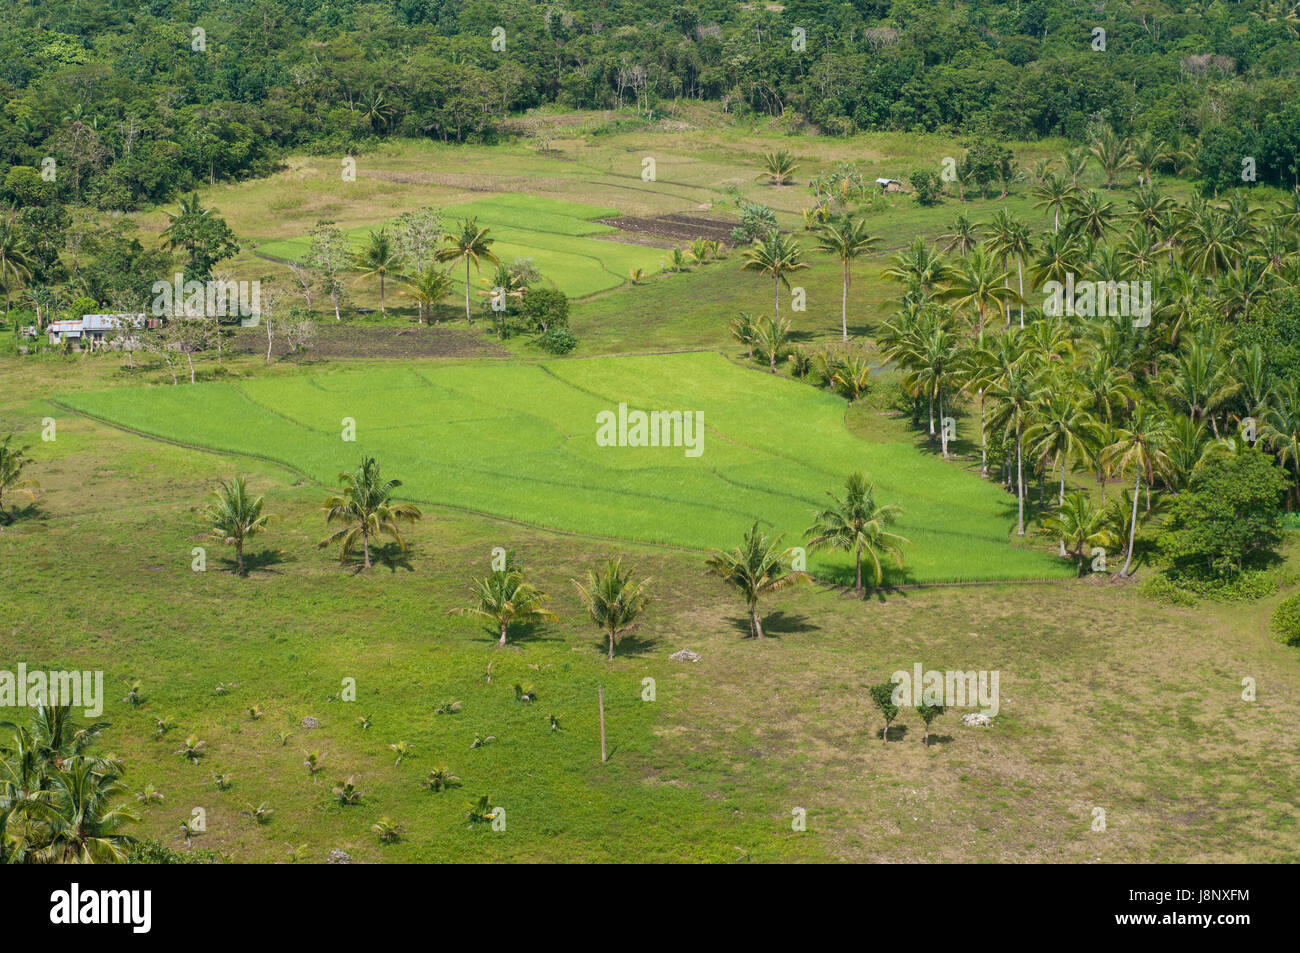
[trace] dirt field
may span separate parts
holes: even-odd
[[[440,326],[416,326],[370,325],[347,323],[333,326],[322,322],[306,358],[435,358],[508,357],[509,353],[494,342],[486,327],[471,329]],[[227,346],[234,353],[265,353],[267,345],[265,331],[260,326],[236,330]],[[274,339],[273,353],[282,357],[289,353],[283,334]]]
[[[673,243],[691,242],[698,237],[719,241],[728,246],[732,245],[731,232],[737,223],[726,219],[675,213],[650,218],[624,217],[601,219],[601,223],[617,228],[627,234],[619,236],[619,241],[636,241],[648,239],[661,239]],[[646,244],[655,243],[646,240]]]

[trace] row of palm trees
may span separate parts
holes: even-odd
[[[354,267],[362,278],[379,278],[380,312],[386,315],[386,280],[390,277],[399,277],[407,294],[416,301],[420,323],[426,322],[434,304],[450,291],[455,282],[449,271],[438,268],[431,262],[409,273],[405,273],[406,259],[397,242],[385,227],[369,232],[367,240],[354,256]],[[460,221],[458,230],[445,231],[441,239],[446,244],[434,252],[432,261],[451,264],[463,261],[465,270],[464,284],[466,319],[472,324],[470,272],[471,265],[480,273],[484,262],[500,266],[500,260],[492,250],[494,239],[489,237],[490,227],[479,225],[476,219],[468,218]]]

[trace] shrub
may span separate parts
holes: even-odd
[[[565,354],[574,350],[578,344],[578,340],[574,334],[566,328],[553,328],[546,330],[543,334],[539,335],[536,342],[538,346],[553,354]]]
[[[1272,621],[1273,629],[1287,645],[1300,648],[1300,593],[1289,597],[1281,602],[1273,614]]]
[[[560,291],[555,288],[532,288],[524,295],[520,307],[520,311],[528,326],[545,333],[551,330],[568,329],[569,309],[569,299]]]

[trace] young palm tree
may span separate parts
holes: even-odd
[[[422,324],[427,322],[432,313],[432,306],[449,292],[453,284],[453,280],[448,272],[436,268],[431,264],[404,281],[407,294],[417,301],[418,319]]]
[[[774,281],[774,315],[779,318],[779,297],[781,285],[790,286],[785,274],[792,271],[810,267],[803,259],[803,250],[797,241],[773,228],[762,239],[755,239],[752,245],[745,250],[743,269],[771,276]]]
[[[1133,161],[1128,140],[1107,129],[1101,135],[1091,146],[1090,151],[1102,169],[1106,180],[1105,187],[1109,190],[1113,189],[1118,174],[1132,165]]]
[[[1219,438],[1217,416],[1219,409],[1237,393],[1241,385],[1233,379],[1232,367],[1214,347],[1191,338],[1178,355],[1169,358],[1172,373],[1166,392],[1172,405],[1186,414],[1194,421],[1208,421],[1215,438]]]
[[[592,621],[606,632],[608,640],[608,659],[613,661],[615,644],[621,633],[631,626],[644,611],[651,600],[645,589],[649,580],[634,581],[631,570],[624,571],[620,557],[608,561],[603,571],[588,570],[588,582],[585,587],[576,580],[572,580]]]
[[[758,608],[759,600],[763,595],[796,583],[809,582],[806,573],[787,569],[790,550],[780,548],[781,537],[771,538],[760,531],[756,522],[746,534],[743,544],[729,552],[717,551],[706,560],[709,570],[740,591],[748,606],[751,637],[762,640],[763,634]]]
[[[1090,189],[1087,193],[1073,196],[1068,203],[1069,217],[1066,225],[1072,233],[1097,242],[1102,241],[1111,227],[1111,221],[1114,216],[1114,203],[1103,200],[1099,193]]]
[[[1042,521],[1048,532],[1056,533],[1064,542],[1062,555],[1073,557],[1077,563],[1079,576],[1085,575],[1086,557],[1094,546],[1106,546],[1109,542],[1109,534],[1106,528],[1106,517],[1103,511],[1093,505],[1086,493],[1078,490],[1071,492],[1064,500],[1056,512]]]
[[[23,449],[12,445],[12,434],[6,436],[0,446],[0,517],[7,523],[14,521],[12,514],[6,514],[3,507],[5,492],[19,492],[32,500],[40,486],[36,481],[22,479],[22,472],[31,460],[26,457]]]
[[[32,851],[31,858],[36,863],[123,863],[132,838],[121,832],[125,824],[140,820],[132,808],[113,804],[128,794],[127,786],[122,782],[120,764],[106,770],[105,762],[81,758],[75,758],[52,772],[46,798],[33,803],[32,832],[41,846]]]
[[[1148,187],[1152,184],[1155,168],[1172,158],[1167,145],[1163,140],[1148,134],[1132,141],[1132,164],[1138,171],[1138,185]]]
[[[436,260],[444,262],[452,262],[464,259],[465,265],[465,302],[467,322],[472,323],[472,315],[470,305],[470,266],[472,262],[476,270],[481,270],[483,260],[493,264],[499,264],[499,260],[491,249],[494,239],[487,238],[490,228],[478,226],[476,217],[462,220],[460,232],[446,232],[443,237],[450,245],[437,251],[435,255]]]
[[[882,557],[890,556],[900,570],[903,564],[903,546],[911,543],[907,538],[889,531],[902,509],[895,504],[877,504],[874,497],[874,487],[860,471],[846,477],[844,497],[828,492],[832,505],[816,513],[814,524],[805,531],[809,551],[823,550],[851,552],[855,560],[855,592],[863,595],[862,568],[864,554],[871,567],[875,586],[879,587],[883,581]]]
[[[404,551],[405,543],[398,529],[398,522],[414,522],[421,518],[422,512],[415,505],[391,502],[392,492],[402,485],[400,480],[383,480],[379,465],[373,457],[365,457],[353,472],[340,474],[339,479],[343,489],[341,494],[329,497],[323,505],[327,523],[343,523],[343,527],[319,543],[321,548],[339,542],[341,562],[345,562],[360,540],[364,555],[364,568],[371,569],[370,540],[383,534],[391,536]]]
[[[942,255],[926,245],[924,238],[917,236],[907,249],[896,254],[888,267],[882,270],[882,277],[899,283],[907,287],[915,287],[927,295],[935,286],[943,282],[947,275],[947,266]]]
[[[980,475],[985,478],[989,477],[986,408],[987,391],[997,378],[998,361],[996,351],[984,336],[980,334],[974,342],[958,351],[955,362],[956,375],[964,390],[976,393],[979,401],[981,457]]]
[[[184,249],[192,262],[197,242],[197,232],[192,226],[195,221],[211,215],[211,209],[203,207],[197,192],[182,196],[178,201],[178,211],[165,213],[169,223],[160,234],[160,243],[170,251]]]
[[[1069,178],[1070,186],[1077,189],[1079,185],[1079,180],[1086,171],[1090,155],[1089,150],[1083,147],[1065,152],[1063,159],[1063,167]]]
[[[355,266],[363,279],[378,276],[380,284],[380,293],[381,315],[386,315],[385,289],[387,276],[398,271],[401,266],[401,256],[397,246],[385,228],[369,231],[367,243],[355,256]]]
[[[867,233],[867,221],[844,216],[820,226],[817,231],[817,249],[837,257],[842,266],[842,327],[843,341],[848,342],[847,323],[847,296],[851,281],[850,266],[853,260],[876,245],[880,239]]]
[[[772,317],[761,323],[755,328],[753,344],[768,359],[771,374],[777,374],[777,361],[781,357],[790,338],[791,324],[787,319]]]
[[[960,213],[950,227],[950,232],[939,236],[939,240],[943,242],[942,250],[948,252],[956,251],[960,255],[964,255],[969,251],[977,247],[979,243],[979,233],[983,225],[971,222],[964,213]]]
[[[246,576],[243,554],[245,542],[266,527],[269,517],[262,514],[263,498],[249,496],[244,477],[237,477],[228,483],[222,482],[213,494],[215,500],[205,512],[205,519],[212,525],[208,533],[226,544],[235,546],[237,558],[237,575]]]
[[[784,186],[793,183],[793,173],[798,167],[793,158],[782,150],[763,154],[763,161],[766,169],[760,174],[759,179],[767,178],[769,184],[775,186]]]
[[[1117,429],[1117,439],[1108,452],[1117,470],[1123,472],[1132,466],[1135,475],[1127,554],[1120,576],[1126,579],[1130,574],[1137,521],[1137,513],[1142,481],[1145,475],[1149,486],[1153,483],[1157,472],[1162,472],[1167,468],[1169,461],[1163,445],[1168,433],[1168,424],[1164,418],[1141,403],[1137,407],[1129,421]]]
[[[495,571],[475,584],[474,591],[478,603],[473,607],[452,609],[451,614],[476,616],[492,621],[499,632],[498,649],[506,645],[509,628],[512,624],[556,620],[556,615],[545,607],[548,598],[525,581],[523,570],[518,567]]]

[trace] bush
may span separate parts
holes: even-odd
[[[1143,594],[1156,601],[1175,606],[1194,606],[1202,599],[1222,603],[1232,603],[1252,601],[1270,595],[1277,590],[1279,581],[1277,572],[1257,570],[1219,574],[1192,569],[1179,569],[1175,568],[1155,576],[1141,586]]]
[[[553,354],[565,354],[574,350],[578,344],[577,338],[566,328],[553,328],[549,329],[538,337],[536,341],[539,347]]]
[[[932,206],[936,204],[942,191],[942,182],[939,175],[930,169],[916,169],[909,174],[909,181],[914,191],[917,202],[923,206]]]
[[[568,298],[561,291],[551,288],[538,288],[528,290],[523,297],[520,307],[520,311],[528,326],[545,334],[551,330],[568,330],[569,304]]]
[[[129,848],[126,863],[133,864],[166,865],[189,864],[217,864],[223,862],[220,855],[210,849],[197,849],[181,852],[164,845],[154,839],[141,839],[135,841]]]
[[[1300,648],[1300,593],[1289,597],[1281,602],[1273,614],[1272,621],[1273,629],[1287,645]]]

